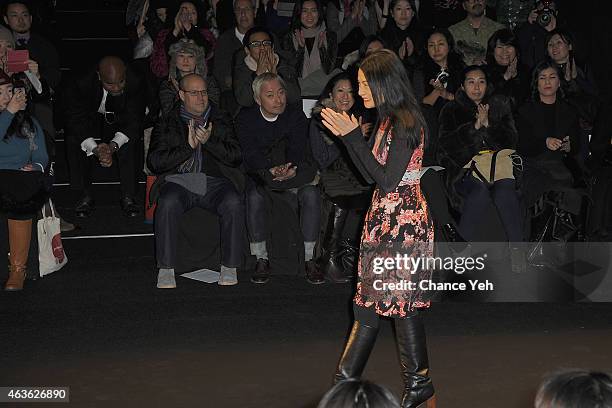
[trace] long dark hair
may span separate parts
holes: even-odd
[[[421,128],[424,130],[425,137],[427,137],[427,126],[406,71],[399,57],[392,51],[384,49],[373,53],[364,59],[360,67],[369,85],[380,120],[389,119],[395,135],[408,141],[408,146],[414,149],[419,145]]]
[[[438,65],[430,58],[428,51],[428,43],[430,38],[435,34],[440,34],[445,38],[448,45],[449,50],[447,58],[447,64],[449,68],[452,66],[464,68],[464,65],[462,55],[457,51],[455,41],[450,31],[444,28],[434,28],[426,33],[423,44],[424,50],[424,66],[436,66],[432,69],[439,70]]]
[[[519,52],[520,48],[517,36],[509,29],[505,28],[497,31],[492,35],[488,41],[486,55],[486,59],[487,65],[491,67],[495,67],[498,65],[495,59],[494,53],[496,48],[498,44],[503,45],[508,45],[514,47],[517,58],[520,60],[520,56]]]
[[[486,66],[474,65],[470,65],[463,70],[461,77],[461,84],[465,89],[464,84],[469,73],[475,71],[479,71],[483,73],[485,77],[486,85],[487,85],[483,99],[483,104],[490,97],[494,90],[491,82],[489,73],[487,71]],[[467,95],[467,94],[463,88],[462,92],[463,92]]]
[[[193,0],[176,0],[171,6],[168,10],[166,21],[167,25],[171,28],[175,27],[174,26],[174,21],[183,3],[188,3],[192,4],[195,8],[198,15],[197,18],[197,26],[200,28],[207,28],[206,15],[207,11],[205,7],[204,3],[199,1]]]
[[[353,91],[353,95],[354,103],[349,112],[361,112],[363,109],[363,103],[361,98],[358,94],[357,90],[358,88],[356,82],[355,77],[346,72],[341,72],[330,78],[320,95],[318,99],[318,103],[320,103],[324,100],[330,98],[330,94],[333,94],[333,89],[337,83],[343,80],[349,81],[351,85]]]
[[[568,31],[563,29],[555,29],[547,34],[545,41],[546,50],[545,51],[545,57],[552,60],[552,57],[548,53],[548,44],[554,35],[558,35],[564,43],[566,43],[568,47],[569,52],[569,56],[568,64],[575,58],[575,49],[574,38],[572,34]],[[570,45],[573,49],[569,49]]]
[[[295,4],[294,8],[290,27],[292,31],[302,28],[301,17],[302,12],[303,8],[303,4],[307,1],[311,1],[315,3],[318,13],[318,20],[315,27],[320,27],[324,20],[325,16],[322,4],[320,0],[298,0]]]
[[[538,81],[540,73],[545,70],[550,68],[554,69],[557,73],[559,79],[560,85],[563,78],[563,74],[558,65],[554,61],[550,60],[545,60],[536,66],[533,71],[531,82],[532,100],[537,102],[540,101],[540,97],[538,87]],[[564,98],[565,94],[561,86],[558,87],[557,94],[558,97]]]

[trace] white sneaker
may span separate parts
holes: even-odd
[[[165,289],[176,288],[176,284],[174,272],[174,269],[160,268],[158,275],[157,288]]]
[[[226,270],[222,269],[221,272],[218,283],[218,285],[225,286],[229,286],[238,284],[237,275],[236,269],[228,270]]]

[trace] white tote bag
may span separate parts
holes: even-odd
[[[39,268],[41,277],[59,270],[66,264],[68,260],[62,245],[60,229],[60,220],[55,213],[53,203],[49,199],[49,205],[51,213],[49,217],[45,212],[46,204],[42,209],[42,219],[39,220],[37,226],[38,232],[39,254]]]

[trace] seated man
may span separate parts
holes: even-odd
[[[157,288],[176,288],[174,269],[177,263],[177,244],[179,229],[179,218],[191,208],[198,207],[214,212],[220,217],[221,241],[221,266],[220,285],[234,285],[238,283],[236,269],[242,264],[244,230],[245,226],[243,197],[244,177],[238,167],[241,162],[240,146],[236,140],[229,117],[208,101],[206,81],[200,75],[190,74],[180,79],[179,104],[159,121],[153,131],[147,160],[149,168],[159,176],[151,190],[151,201],[158,200],[155,216],[156,259],[159,270]]]
[[[251,254],[257,257],[256,269],[251,281],[255,283],[265,283],[269,280],[270,270],[266,245],[268,234],[266,202],[262,189],[281,191],[288,195],[292,203],[298,202],[301,229],[304,238],[306,279],[313,284],[319,284],[325,281],[313,257],[314,248],[320,225],[320,193],[314,182],[316,168],[308,161],[307,124],[306,118],[301,109],[287,104],[285,82],[277,74],[265,73],[254,79],[252,89],[257,106],[241,110],[237,120],[237,132],[244,155],[245,167],[249,176],[247,180],[247,226],[249,234]]]
[[[68,159],[70,167],[71,188],[80,192],[80,197],[75,206],[76,217],[88,217],[94,207],[94,201],[90,191],[92,156],[104,167],[110,167],[113,162],[113,156],[116,152],[119,164],[122,197],[120,201],[122,209],[127,216],[134,217],[140,213],[135,201],[137,177],[138,150],[136,145],[141,137],[145,108],[144,92],[140,79],[127,69],[123,61],[117,57],[107,56],[100,61],[97,72],[92,72],[72,84],[67,91],[66,100],[66,138],[68,145]],[[101,139],[100,144],[94,139]]]
[[[291,64],[286,61],[283,54],[275,52],[273,35],[266,28],[260,27],[253,27],[246,32],[243,39],[243,50],[235,52],[233,72],[233,85],[234,95],[239,105],[245,107],[254,106],[254,96],[252,90],[252,83],[256,76],[267,72],[276,74],[283,79],[286,89],[286,97],[290,105],[301,101],[301,93],[295,69]]]

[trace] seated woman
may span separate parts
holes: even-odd
[[[320,176],[319,185],[327,199],[332,203],[332,207],[323,243],[323,258],[321,264],[321,270],[330,281],[337,283],[349,282],[356,271],[349,266],[356,266],[355,260],[349,260],[344,252],[349,251],[356,256],[358,251],[357,245],[343,239],[344,236],[357,237],[361,222],[358,210],[367,208],[370,201],[372,188],[364,180],[350,158],[346,148],[322,123],[321,110],[326,107],[362,118],[362,106],[356,102],[355,87],[347,73],[340,73],[330,80],[314,108],[309,128],[310,143],[314,158],[318,164]],[[349,215],[359,219],[355,231],[344,235],[346,222]],[[363,134],[368,134],[372,124],[362,125]]]
[[[256,26],[247,31],[243,39],[244,49],[237,52],[234,57],[233,78],[233,85],[234,95],[239,105],[243,107],[250,107],[254,105],[255,101],[252,88],[252,84],[255,78],[264,73],[271,73],[276,74],[282,78],[285,84],[287,103],[294,104],[301,102],[300,89],[295,68],[288,62],[283,53],[276,53],[274,46],[274,37],[268,29],[260,26]]]
[[[173,10],[169,15],[167,21],[173,22],[171,28],[161,30],[156,37],[154,44],[153,52],[150,59],[151,70],[157,78],[166,78],[169,72],[168,59],[168,52],[171,45],[182,39],[187,39],[192,40],[199,46],[203,47],[205,52],[207,65],[212,60],[215,43],[215,38],[211,31],[205,28],[205,14],[201,8],[200,3],[193,0],[185,0],[178,3],[178,7]]]
[[[501,95],[490,96],[491,89],[488,85],[488,79],[483,67],[471,66],[464,71],[461,87],[454,100],[445,105],[440,115],[439,144],[438,153],[440,164],[446,168],[448,185],[452,203],[457,206],[461,213],[459,232],[469,241],[477,241],[476,232],[483,215],[492,202],[496,206],[508,240],[513,243],[523,241],[522,223],[516,221],[522,219],[520,203],[512,170],[512,162],[505,149],[515,149],[518,137],[509,101]],[[486,165],[472,166],[472,162],[480,163],[482,159],[494,152],[500,152],[496,156],[495,174],[492,181]]]
[[[562,73],[559,69],[558,65],[551,61],[546,61],[541,63],[534,69],[532,85],[533,100],[523,105],[519,110],[517,120],[517,126],[519,133],[519,142],[518,149],[521,156],[525,157],[526,166],[523,187],[526,205],[530,206],[545,192],[560,188],[572,187],[573,175],[564,162],[567,154],[571,152],[573,143],[576,139],[579,132],[578,118],[576,112],[563,98],[563,92],[560,87]]]
[[[513,111],[516,111],[523,103],[529,94],[530,86],[530,82],[528,69],[522,65],[520,60],[518,39],[512,31],[508,29],[500,29],[489,38],[486,55],[487,68],[490,78],[490,82],[495,94],[500,94],[506,96],[512,104]]]
[[[365,37],[375,34],[378,28],[376,13],[373,3],[365,0],[330,0],[326,6],[326,24],[329,31],[336,33],[338,44],[338,55],[344,56],[358,48]]]
[[[350,72],[351,78],[356,78],[359,64],[366,56],[375,51],[385,48],[387,47],[383,39],[378,35],[370,35],[364,39],[358,49],[346,55],[343,60],[342,67],[341,65],[342,70]]]
[[[321,92],[328,80],[328,76],[334,68],[336,60],[337,48],[336,33],[327,30],[323,16],[323,7],[319,0],[299,0],[295,5],[292,20],[291,29],[282,40],[281,48],[291,55],[294,62],[296,71],[299,79],[302,96],[310,96],[317,95]]]
[[[10,254],[9,259],[10,266],[9,277],[5,285],[5,290],[12,291],[22,290],[26,274],[26,266],[31,239],[32,219],[44,203],[45,194],[41,189],[41,175],[48,163],[48,157],[43,130],[37,121],[27,113],[27,98],[24,88],[14,89],[10,78],[0,69],[0,172],[2,180],[0,184],[0,211],[8,218],[8,225]]]
[[[407,70],[410,78],[412,77],[422,45],[423,31],[417,19],[416,10],[416,6],[414,0],[392,0],[389,5],[390,17],[385,19],[384,27],[381,30],[380,34],[389,49],[393,50],[399,56]]]
[[[179,87],[179,81],[186,75],[195,73],[205,78],[207,83],[207,93],[209,100],[218,106],[220,91],[213,76],[207,76],[207,69],[205,59],[205,53],[203,48],[188,40],[181,40],[171,46],[169,51],[170,59],[170,67],[168,80],[160,83],[159,98],[162,115],[164,115],[171,111],[174,105],[178,101]]]

